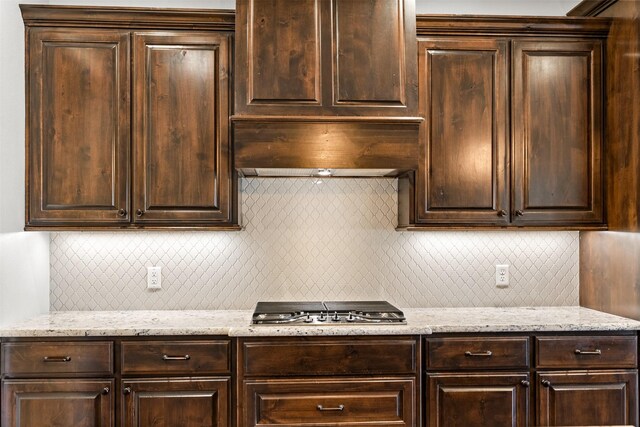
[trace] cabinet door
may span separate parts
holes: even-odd
[[[155,379],[123,380],[122,427],[144,427],[157,425],[170,426],[197,427],[216,427],[229,426],[229,380],[222,378],[189,378],[178,378],[172,379]],[[158,420],[163,420],[160,425]]]
[[[508,118],[506,105],[507,99],[507,85],[506,40],[462,39],[428,39],[419,42],[419,83],[421,115],[426,119],[421,129],[420,148],[420,159],[417,184],[417,222],[439,224],[473,223],[507,225],[509,221],[509,203],[507,191],[509,181],[507,140]]]
[[[603,222],[602,123],[602,49],[600,41],[515,41],[513,45],[513,141],[514,183],[513,194],[514,224],[519,225],[587,224]]]
[[[516,374],[512,373],[452,374],[427,374],[427,426],[432,427],[475,427],[524,426],[528,425],[529,392],[529,376],[525,373]]]
[[[549,373],[537,373],[537,424],[541,426],[638,425],[638,405],[637,394],[638,384],[637,371],[585,371]]]
[[[29,427],[33,426],[44,427],[66,426],[83,427],[108,427],[114,425],[113,417],[114,405],[112,380],[4,380],[2,390],[2,416],[0,424],[9,427]]]
[[[130,101],[129,68],[129,33],[121,30],[102,30],[37,28],[28,30],[27,81],[27,225],[88,225],[129,222],[128,192],[129,184]]]
[[[228,128],[229,106],[229,80],[230,48],[228,35],[182,32],[164,32],[160,33],[138,33],[134,35],[134,172],[133,201],[136,223],[187,223],[231,222],[232,185]]]

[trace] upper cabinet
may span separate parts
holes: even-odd
[[[399,227],[420,226],[536,226],[578,228],[604,228],[602,136],[603,111],[602,50],[608,27],[607,20],[580,20],[560,18],[462,18],[445,23],[442,17],[420,17],[418,21],[418,40],[420,112],[425,121],[421,129],[419,164],[415,175],[409,174],[400,180]]]
[[[415,15],[413,0],[301,0],[293,2],[286,0],[238,0],[236,4],[237,12],[236,45],[236,85],[235,114],[294,115],[415,116],[417,112]]]
[[[417,168],[420,117],[416,116],[418,108],[415,18],[415,0],[237,0],[236,4],[235,75],[235,110],[232,119],[232,131],[234,143],[234,165],[245,175],[259,175],[260,169],[351,169],[350,176],[360,176],[359,169],[374,169],[380,175],[396,176]]]
[[[27,228],[51,227],[62,228],[214,227],[237,228],[236,181],[231,163],[229,130],[230,100],[231,32],[233,18],[213,12],[165,11],[29,6],[22,7],[28,37],[27,62]]]

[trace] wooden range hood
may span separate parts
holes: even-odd
[[[291,169],[341,169],[345,176],[400,175],[418,167],[418,142],[421,119],[418,114],[415,0],[240,0],[236,1],[235,72],[235,113],[232,119],[235,168],[246,175],[281,175],[292,176]]]

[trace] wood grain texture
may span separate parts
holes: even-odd
[[[325,375],[400,374],[415,374],[417,369],[416,344],[414,338],[377,340],[373,339],[360,340],[352,339],[317,339],[306,342],[295,340],[245,341],[239,343],[240,353],[239,357],[243,364],[243,376],[289,376],[293,375],[312,376]]]
[[[230,157],[230,143],[228,134],[230,53],[229,38],[223,34],[161,32],[163,33],[135,33],[134,38],[134,63],[133,67],[134,99],[134,176],[133,197],[134,221],[139,223],[168,222],[174,224],[194,222],[230,222],[232,218],[232,187]]]
[[[5,380],[2,384],[2,414],[0,422],[3,426],[27,426],[50,427],[63,426],[86,427],[114,427],[114,380],[59,380]]]
[[[20,7],[25,24],[35,27],[39,26],[74,27],[93,26],[105,28],[162,29],[175,29],[227,31],[233,32],[235,27],[235,12],[231,10],[199,9],[139,8],[113,7],[78,6],[57,6],[22,4]]]
[[[602,90],[602,47],[600,41],[515,41],[513,45],[513,163],[514,167],[513,202],[515,214],[511,220],[517,225],[532,223],[600,223],[604,222],[602,147],[603,143]]]
[[[586,307],[640,320],[640,254],[640,234],[615,232],[583,232],[580,236],[580,305]]]
[[[513,426],[522,427],[528,425],[529,388],[521,383],[529,380],[529,373],[473,373],[459,374],[453,373],[427,374],[426,413],[426,427],[472,427]]]
[[[114,351],[112,342],[26,342],[2,343],[2,373],[8,377],[22,377],[65,376],[69,377],[78,376],[97,376],[112,375],[114,371]]]
[[[231,343],[224,341],[125,341],[121,343],[121,370],[124,375],[186,375],[190,374],[201,375],[226,374],[230,373]]]
[[[400,0],[308,0],[293,2],[285,0],[238,0],[236,6],[237,11],[235,54],[235,114],[239,116],[252,115],[325,116],[385,116],[390,117],[415,116],[417,112],[415,17],[414,1]]]
[[[507,137],[508,121],[507,98],[507,41],[500,39],[421,39],[419,43],[419,71],[420,111],[425,120],[421,131],[417,189],[417,220],[421,223],[478,223],[507,225],[509,221],[508,176],[509,178]],[[504,210],[503,216],[497,214]]]
[[[257,118],[233,122],[234,148],[234,164],[237,169],[252,168],[337,168],[352,169],[356,168],[409,170],[417,168],[418,156],[418,146],[419,120],[405,120],[391,121],[374,118],[360,118],[353,120],[314,118],[303,120],[256,117]]]
[[[29,29],[28,33],[27,110],[27,224],[81,223],[88,224],[125,223],[129,221],[129,202],[128,198],[130,137],[129,112],[129,37],[127,32],[118,30],[46,29]]]
[[[243,385],[243,400],[247,406],[240,422],[245,427],[282,425],[291,427],[315,425],[348,426],[404,426],[408,427],[417,425],[415,400],[416,384],[414,379],[405,379],[369,377],[358,379],[349,378],[341,379],[271,380],[245,381]]]
[[[576,369],[599,368],[637,368],[637,336],[563,336],[561,337],[536,337],[536,367],[543,369]],[[592,354],[588,352],[595,352],[600,354]]]
[[[552,373],[548,372],[536,374],[537,392],[537,405],[536,412],[537,426],[575,426],[638,425],[638,408],[637,404],[638,384],[637,370],[629,371],[593,371],[565,372]]]
[[[123,389],[127,388],[131,391],[123,397],[121,427],[172,426],[230,427],[229,406],[230,387],[229,379],[221,378],[199,378],[150,379],[122,380]]]
[[[426,368],[430,370],[443,370],[452,369],[456,370],[467,369],[474,369],[478,370],[499,368],[508,369],[526,369],[530,366],[529,357],[530,350],[528,337],[490,337],[452,338],[426,338]]]

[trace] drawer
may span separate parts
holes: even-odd
[[[32,376],[42,376],[77,375],[82,376],[113,375],[113,342],[13,342],[2,344],[3,372],[9,377]]]
[[[427,369],[479,369],[506,368],[510,369],[525,368],[529,367],[529,337],[465,337],[463,338],[427,338]]]
[[[247,404],[244,415],[246,426],[270,425],[305,426],[327,425],[336,426],[346,425],[371,426],[391,425],[396,426],[412,426],[417,425],[415,414],[415,379],[374,378],[367,379],[307,380],[269,380],[244,382],[244,400]]]
[[[332,339],[310,340],[299,339],[295,340],[269,341],[244,341],[241,346],[244,376],[329,375],[388,374],[414,374],[416,370],[416,339],[364,339],[360,340],[350,339],[340,340]]]
[[[565,369],[578,368],[637,368],[637,338],[633,336],[562,336],[560,337],[536,337],[536,367],[541,368]]]
[[[218,341],[128,341],[122,342],[121,349],[122,356],[121,369],[123,375],[134,374],[151,374],[155,375],[176,374],[190,374],[194,373],[200,375],[226,373],[230,372],[230,345],[228,341],[222,340]]]

